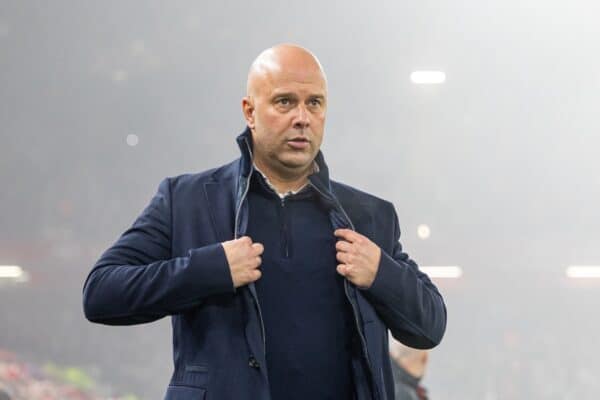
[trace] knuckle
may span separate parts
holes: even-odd
[[[264,250],[264,246],[262,244],[258,243],[254,243],[253,246],[254,249],[257,254],[262,254]]]

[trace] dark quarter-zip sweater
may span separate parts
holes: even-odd
[[[282,199],[267,183],[259,172],[254,171],[248,196],[249,206],[248,236],[264,245],[261,268],[262,276],[255,284],[265,327],[267,367],[272,400],[352,400],[354,391],[352,382],[351,361],[352,342],[356,339],[350,306],[345,296],[342,277],[336,272],[337,263],[335,245],[336,240],[328,215],[328,211],[321,202],[318,193],[308,185],[298,193],[287,195]]]

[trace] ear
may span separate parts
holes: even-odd
[[[247,96],[242,99],[242,111],[247,124],[250,129],[254,129],[255,122],[254,113],[255,110],[252,97],[248,96]]]

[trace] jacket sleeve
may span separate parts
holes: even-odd
[[[168,178],[160,183],[158,190],[148,205],[128,230],[124,232],[114,245],[104,252],[87,277],[83,289],[83,307],[86,318],[93,322],[114,325],[128,325],[150,322],[171,314],[178,313],[202,303],[203,299],[214,294],[235,292],[226,257],[221,242],[190,250],[184,257],[171,258],[172,223],[171,214],[170,182]]]
[[[420,349],[428,349],[434,347],[440,343],[445,331],[447,314],[443,298],[427,275],[418,270],[417,264],[402,250],[402,246],[399,241],[400,231],[397,214],[392,204],[392,209],[394,220],[394,242],[391,254],[386,253],[382,248],[380,262],[377,274],[373,283],[369,288],[364,290],[366,295],[390,331],[393,337],[409,347]]]

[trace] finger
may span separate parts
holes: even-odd
[[[352,244],[346,241],[342,240],[338,240],[336,243],[336,250],[344,252],[351,252],[353,251]]]
[[[258,255],[262,254],[264,251],[264,246],[260,243],[256,242],[251,245],[253,250],[255,254]]]
[[[243,236],[238,239],[241,243],[249,244],[252,244],[252,239],[248,236]]]
[[[262,274],[262,273],[259,269],[255,269],[255,270],[250,271],[251,280],[252,282],[257,280],[261,278]]]
[[[341,275],[345,277],[349,274],[349,266],[348,266],[345,264],[339,264],[336,268],[337,272]]]
[[[348,253],[342,252],[337,252],[336,254],[336,258],[340,263],[347,264],[351,261]]]
[[[361,239],[362,235],[352,230],[348,229],[338,229],[334,231],[334,235],[338,237],[340,237],[351,243],[353,243]]]
[[[259,256],[258,255],[255,259],[253,264],[251,264],[251,267],[255,269],[257,269],[262,263],[262,258]]]

